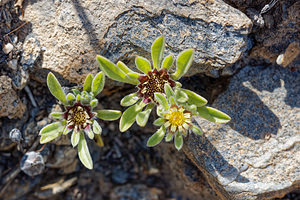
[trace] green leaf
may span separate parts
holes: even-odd
[[[191,65],[194,58],[194,50],[188,49],[190,50],[186,50],[180,53],[176,61],[176,72],[170,76],[174,80],[176,80],[180,78],[187,72]]]
[[[85,80],[83,88],[83,91],[91,92],[92,85],[93,79],[93,75],[92,74],[88,74],[88,75]]]
[[[130,94],[126,96],[123,98],[122,99],[120,103],[120,105],[125,107],[130,106],[137,102],[139,99],[140,98],[138,98],[136,93],[131,93],[133,94]]]
[[[145,58],[138,56],[137,56],[135,60],[135,63],[138,69],[142,72],[146,74],[148,74],[149,71],[151,71],[151,63]]]
[[[94,139],[94,133],[90,127],[86,127],[84,130],[85,134],[91,139]]]
[[[52,112],[51,114],[50,112],[50,117],[54,118],[55,119],[63,119],[64,117],[64,113],[62,112]]]
[[[94,138],[94,140],[98,146],[103,147],[104,145],[103,141],[100,135],[98,134],[96,134]]]
[[[79,93],[76,97],[76,101],[78,102],[81,101],[81,95]]]
[[[65,104],[66,106],[67,102],[66,96],[60,84],[56,78],[53,73],[49,72],[51,73],[48,73],[47,82],[48,87],[52,95],[54,96],[64,104]]]
[[[129,129],[136,120],[136,118],[137,114],[141,111],[143,107],[138,104],[140,103],[138,103],[126,109],[122,116],[121,116],[119,128],[121,132],[124,132]]]
[[[175,105],[173,104],[177,105],[175,98],[176,97],[171,96],[169,99],[170,105]]]
[[[192,130],[195,134],[199,135],[203,135],[203,132],[202,131],[198,126],[194,125],[192,126]]]
[[[177,89],[175,92],[175,97],[177,101],[181,103],[186,103],[184,102],[188,101],[188,95],[184,92],[180,90]]]
[[[168,111],[169,107],[167,100],[163,94],[156,92],[154,95],[155,99],[159,104],[163,106],[166,111],[167,109]]]
[[[78,152],[79,158],[82,163],[86,168],[91,169],[93,168],[93,164],[91,156],[89,152],[89,150],[83,133],[80,133],[80,137],[78,147]]]
[[[92,84],[91,88],[92,86],[92,92],[94,95],[95,96],[97,95],[103,90],[105,82],[105,74],[104,76],[103,72],[101,72],[97,74],[93,80]]]
[[[131,78],[134,83],[132,84],[136,84],[135,85],[139,83],[138,78],[138,77],[142,75],[133,71],[129,68],[121,61],[120,60],[117,64],[117,65],[121,70],[125,72],[125,73],[130,80]]]
[[[175,136],[175,138],[174,142],[175,146],[178,151],[182,148],[183,144],[183,136],[179,133],[178,132]]]
[[[98,100],[96,99],[92,99],[94,100],[90,101],[90,105],[93,109],[94,108],[98,105]]]
[[[173,138],[174,135],[173,134],[169,132],[165,138],[166,143],[167,142],[170,142]]]
[[[71,143],[73,147],[76,147],[79,141],[80,136],[80,132],[78,131],[76,131],[74,130],[71,136]]]
[[[164,107],[160,105],[158,106],[157,107],[156,112],[159,117],[163,117]]]
[[[74,94],[75,95],[77,96],[79,94],[80,96],[81,92],[77,89],[73,88],[72,91]]]
[[[172,97],[171,96],[175,97],[175,94],[173,90],[169,84],[165,84],[164,86],[164,90],[167,97],[168,98]]]
[[[57,122],[48,125],[43,128],[40,132],[39,135],[41,135],[40,142],[42,144],[46,143],[56,138],[61,135],[64,129],[64,127],[66,124],[66,120],[61,121]]]
[[[67,94],[66,98],[67,98],[68,103],[71,104],[75,101],[75,97],[72,93],[68,93],[70,94]]]
[[[148,139],[147,144],[148,147],[152,147],[155,146],[160,143],[165,135],[165,129],[163,125],[158,131],[157,131]]]
[[[97,111],[93,111],[97,113],[97,117],[101,119],[106,121],[110,121],[117,120],[121,115],[121,111],[115,110],[95,110]]]
[[[92,129],[93,127],[93,131],[96,135],[97,133],[98,135],[102,133],[102,129],[98,122],[95,120],[93,122]]]
[[[231,119],[228,115],[223,112],[220,111],[214,108],[205,106],[202,106],[197,108],[198,114],[200,116],[203,118],[208,120],[212,122],[221,123],[226,123],[230,121]]]
[[[137,73],[129,73],[128,72],[127,77],[132,80],[133,83],[131,84],[138,85],[140,83],[138,79],[141,75]]]
[[[160,37],[156,39],[152,45],[151,50],[152,59],[154,68],[159,69],[160,67],[161,59],[162,61],[165,45],[165,41],[164,37]]]
[[[124,71],[123,71],[113,63],[104,57],[102,56],[97,56],[97,60],[99,64],[100,69],[105,72],[106,75],[110,78],[117,81],[124,82],[128,83],[136,85],[135,84],[135,82],[128,78]]]
[[[165,123],[165,119],[163,118],[159,118],[157,119],[152,123],[156,126],[161,126]]]
[[[192,91],[185,89],[181,89],[183,92],[187,94],[188,98],[188,102],[189,104],[193,104],[197,106],[198,107],[199,107],[203,106],[207,104],[207,100],[201,96]]]
[[[168,70],[169,70],[171,66],[172,66],[174,61],[173,62],[173,57],[174,56],[170,55],[166,57],[165,58],[163,62],[162,67],[162,68]]]
[[[141,112],[138,113],[136,117],[136,121],[139,126],[144,127],[146,124],[148,120],[153,107],[153,104],[148,104],[147,109],[146,107],[145,111]]]

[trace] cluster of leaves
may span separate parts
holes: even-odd
[[[98,100],[95,98],[103,89],[105,81],[105,76],[102,71],[94,77],[90,74],[86,77],[83,88],[81,92],[77,89],[72,89],[72,93],[65,94],[60,84],[56,78],[52,73],[49,73],[47,79],[47,84],[50,91],[64,106],[64,112],[54,112],[50,113],[50,117],[60,120],[44,127],[39,134],[41,135],[40,142],[41,144],[49,142],[60,136],[62,134],[66,135],[72,131],[71,140],[72,147],[78,146],[78,152],[79,158],[83,165],[89,169],[93,169],[93,163],[89,151],[85,137],[85,135],[96,142],[99,146],[103,146],[103,142],[101,136],[102,129],[96,119],[98,118],[104,120],[116,120],[121,116],[121,112],[116,110],[93,110],[98,104]]]
[[[73,89],[71,93],[65,94],[60,84],[52,73],[48,73],[47,84],[50,91],[64,106],[65,112],[54,112],[50,114],[53,118],[61,120],[45,126],[40,132],[40,143],[46,143],[56,138],[62,134],[67,134],[72,132],[71,138],[71,142],[74,147],[78,146],[78,154],[81,161],[86,168],[93,169],[93,164],[85,137],[92,139],[101,147],[103,143],[100,135],[102,130],[96,119],[109,120],[117,120],[121,115],[119,126],[120,132],[128,130],[136,121],[139,126],[144,127],[147,123],[151,112],[154,108],[159,118],[154,121],[154,125],[161,127],[148,139],[147,146],[151,147],[160,143],[164,137],[167,142],[173,139],[176,149],[180,150],[183,145],[183,137],[192,132],[198,135],[202,134],[201,128],[199,127],[197,122],[201,118],[218,123],[225,123],[229,121],[230,117],[224,113],[216,109],[206,106],[207,100],[194,92],[186,89],[183,89],[181,83],[177,81],[189,70],[194,58],[194,51],[190,49],[182,51],[177,57],[175,63],[172,55],[169,55],[163,59],[165,44],[165,38],[159,37],[153,44],[151,48],[152,64],[144,57],[136,56],[135,63],[140,72],[136,72],[127,67],[123,62],[119,61],[116,65],[103,56],[97,56],[101,72],[94,77],[90,73],[86,78],[81,92],[77,89]],[[112,110],[92,110],[97,106],[98,102],[96,96],[103,90],[105,79],[104,73],[109,77],[114,80],[135,85],[138,89],[136,93],[129,94],[122,99],[120,103],[123,106],[128,107],[122,115],[120,111]]]
[[[216,109],[206,106],[207,100],[194,92],[186,89],[180,88],[183,86],[177,80],[181,78],[189,69],[194,59],[194,51],[190,49],[182,51],[178,56],[175,63],[172,55],[169,55],[163,59],[165,45],[165,41],[163,37],[159,37],[153,44],[151,48],[152,64],[145,58],[137,56],[135,60],[136,66],[140,73],[133,71],[122,62],[120,60],[116,65],[103,56],[97,56],[100,69],[110,78],[114,80],[131,84],[137,85],[138,91],[124,97],[121,101],[121,106],[129,106],[121,116],[119,128],[121,132],[128,130],[135,122],[142,127],[146,125],[151,111],[155,108],[159,117],[153,124],[161,126],[153,136],[149,138],[147,145],[154,146],[160,143],[167,132],[166,141],[171,141],[174,135],[175,147],[180,150],[183,143],[183,136],[192,131],[197,134],[202,134],[201,128],[191,122],[196,121],[201,117],[210,121],[218,123],[225,123],[229,121],[230,117],[224,113]],[[169,73],[175,68],[174,73]]]

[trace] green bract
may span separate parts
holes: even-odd
[[[56,138],[62,134],[66,135],[71,132],[71,143],[73,147],[78,146],[78,152],[79,158],[83,165],[89,169],[93,169],[93,164],[91,156],[89,152],[86,140],[86,136],[89,138],[94,140],[99,146],[103,146],[103,142],[100,135],[101,135],[102,129],[96,119],[97,117],[103,120],[116,120],[121,116],[121,112],[116,110],[92,110],[98,105],[98,101],[95,97],[103,90],[105,79],[103,72],[100,72],[94,76],[90,74],[86,77],[83,88],[81,92],[77,89],[72,89],[73,93],[65,94],[60,84],[52,73],[48,73],[47,83],[49,90],[56,98],[62,102],[65,108],[65,112],[61,113],[57,112],[50,113],[50,117],[61,120],[45,126],[39,133],[41,136],[40,143],[46,143]]]

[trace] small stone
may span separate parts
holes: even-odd
[[[16,71],[17,69],[18,64],[18,60],[17,59],[13,59],[8,62],[8,68],[9,66],[12,70]]]
[[[14,128],[14,129],[11,130],[9,134],[9,137],[13,142],[20,143],[21,140],[23,140],[22,135],[22,134],[19,129]]]
[[[284,54],[281,54],[277,57],[276,62],[279,65],[286,67],[299,55],[300,51],[299,43],[295,42],[294,42],[290,44],[289,45],[285,51]]]
[[[127,182],[129,178],[129,173],[123,170],[122,168],[117,167],[115,168],[114,169],[112,173],[112,181],[115,183],[119,184],[123,184],[127,183]]]
[[[40,174],[44,171],[45,166],[43,158],[39,152],[36,152],[32,151],[27,153],[22,157],[22,159],[20,163],[20,167],[23,172],[29,176],[36,176]]]
[[[2,50],[4,50],[2,51],[6,54],[8,54],[13,50],[14,46],[10,43],[8,43],[4,45]]]
[[[37,40],[33,34],[29,34],[26,38],[23,45],[23,51],[21,61],[21,65],[22,63],[23,67],[25,70],[32,67],[37,59],[40,55],[41,50],[39,41]]]

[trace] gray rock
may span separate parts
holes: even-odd
[[[39,152],[29,151],[31,152],[27,152],[22,158],[20,165],[21,170],[26,174],[30,176],[36,176],[40,174],[44,171],[45,165],[43,158]]]
[[[31,22],[33,32],[40,43],[46,50],[43,54],[43,60],[40,67],[49,69],[59,73],[70,82],[77,83],[82,83],[88,73],[94,73],[99,70],[94,56],[100,53],[115,62],[126,59],[132,60],[136,54],[150,58],[150,46],[158,36],[165,35],[167,45],[167,54],[172,53],[177,55],[182,49],[191,48],[196,50],[195,63],[189,73],[189,75],[201,72],[208,72],[214,69],[220,69],[237,61],[245,50],[249,48],[247,36],[251,28],[252,24],[249,18],[241,12],[220,0],[210,1],[205,0],[195,1],[178,0],[174,1],[164,0],[159,1],[151,0],[139,0],[113,1],[109,0],[99,1],[94,0],[80,1],[58,1],[53,3],[46,0],[42,0],[28,5],[25,10],[25,19]]]
[[[23,44],[23,50],[21,59],[21,63],[23,67],[24,70],[26,70],[32,67],[40,55],[41,49],[39,41],[36,38],[33,34],[29,34],[25,39],[24,43]]]
[[[203,137],[192,136],[186,141],[185,152],[201,170],[208,180],[211,185],[222,198],[235,199],[256,199],[281,197],[292,190],[300,186],[300,137],[299,133],[300,127],[300,72],[291,72],[288,70],[276,67],[245,67],[236,75],[232,79],[227,91],[218,97],[212,106],[223,111],[231,116],[232,120],[227,124],[219,124],[209,123],[203,120],[200,124],[205,134]]]
[[[12,141],[13,142],[20,143],[21,141],[22,139],[23,141],[22,134],[19,129],[13,128],[15,129],[13,129],[10,131],[9,136]]]

